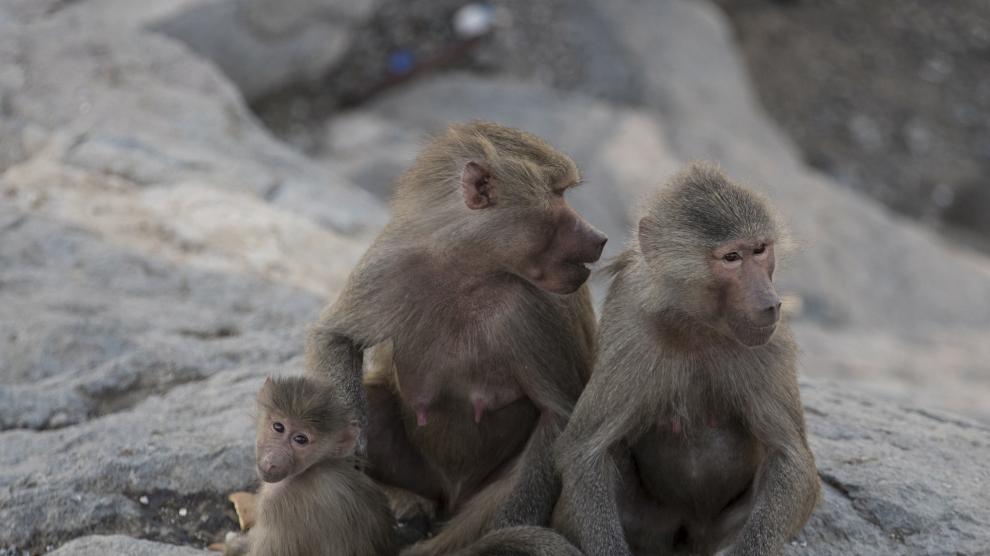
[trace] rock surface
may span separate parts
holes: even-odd
[[[132,538],[120,535],[111,535],[107,536],[90,536],[81,538],[68,543],[51,554],[56,555],[95,556],[103,556],[107,554],[126,554],[130,556],[152,556],[156,555],[169,556],[186,556],[197,555],[202,556],[203,551],[185,547],[167,545]]]
[[[568,151],[584,170],[586,184],[574,191],[574,204],[611,235],[610,254],[619,250],[643,196],[690,158],[708,158],[767,191],[789,217],[802,248],[781,270],[782,287],[796,302],[795,326],[805,353],[803,389],[811,439],[825,486],[825,500],[802,534],[787,549],[787,554],[988,554],[990,427],[927,407],[948,406],[987,421],[990,278],[987,260],[958,252],[800,165],[795,149],[757,110],[720,13],[698,1],[581,3],[568,26],[595,25],[623,67],[639,68],[625,96],[608,87],[584,89],[577,75],[539,79],[542,56],[493,76],[462,73],[430,77],[314,126],[326,148],[310,160],[271,136],[247,108],[236,75],[203,61],[215,52],[191,39],[185,44],[161,34],[162,21],[187,22],[209,6],[235,17],[273,3],[182,0],[164,2],[0,0],[0,469],[0,554],[57,550],[57,554],[187,554],[218,540],[237,523],[225,494],[253,487],[251,402],[265,375],[300,372],[305,329],[340,285],[388,214],[383,202],[392,179],[411,161],[424,137],[451,121],[482,117],[528,128]],[[316,2],[298,2],[289,10],[261,16],[262,24],[285,30]],[[357,21],[374,11],[374,3],[338,3]],[[274,81],[306,78],[290,71]]]
[[[970,232],[975,246],[990,250],[990,219],[986,218],[990,197],[986,176],[990,167],[990,122],[984,116],[990,108],[990,75],[986,70],[985,52],[990,46],[990,4],[977,0],[961,0],[949,12],[925,0],[882,0],[866,3],[851,3],[840,0],[795,3],[782,7],[778,1],[718,0],[727,9],[764,105],[801,147],[806,159],[844,184],[861,191],[910,216],[930,221],[941,221]]]

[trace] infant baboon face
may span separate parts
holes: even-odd
[[[320,458],[315,457],[320,451],[319,442],[311,428],[304,426],[292,419],[270,414],[260,425],[268,430],[259,431],[256,445],[257,467],[260,478],[265,482],[274,483],[305,470]]]
[[[336,398],[333,387],[324,381],[305,377],[278,377],[267,379],[258,395],[259,415],[256,433],[256,462],[259,476],[264,482],[275,483],[305,471],[317,462],[351,456],[354,452],[359,428],[357,421],[352,419]]]

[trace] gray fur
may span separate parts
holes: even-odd
[[[640,225],[640,233],[612,267],[614,278],[604,305],[599,334],[599,352],[594,372],[554,450],[563,481],[562,495],[555,512],[554,525],[589,555],[693,553],[777,554],[785,541],[803,525],[818,501],[819,485],[813,458],[806,441],[803,413],[796,378],[796,347],[785,322],[781,322],[768,344],[747,348],[706,324],[696,311],[715,293],[706,286],[711,282],[705,259],[717,243],[734,239],[782,240],[782,230],[765,200],[732,183],[711,167],[696,165],[677,176],[658,194]],[[708,480],[693,481],[693,472]]]

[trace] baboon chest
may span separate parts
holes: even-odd
[[[701,519],[714,519],[731,503],[745,493],[753,481],[764,458],[764,451],[761,445],[739,420],[717,415],[700,415],[687,421],[676,418],[664,418],[633,444],[632,448],[642,483],[652,499],[661,506]]]
[[[521,451],[538,418],[538,409],[527,397],[518,376],[532,366],[525,353],[514,346],[508,320],[512,317],[488,310],[486,319],[466,317],[460,312],[438,310],[429,317],[430,329],[411,329],[395,338],[395,372],[408,436],[426,458],[442,469],[449,478],[470,483],[490,473]]]
[[[396,345],[395,365],[399,390],[405,406],[414,415],[421,426],[438,419],[458,419],[479,424],[504,408],[525,397],[522,387],[516,377],[518,363],[509,358],[500,358],[493,346],[475,345],[471,357],[465,357],[463,351],[449,337],[431,348],[415,349],[412,354]]]

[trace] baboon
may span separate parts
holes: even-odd
[[[258,474],[263,482],[256,503],[256,521],[245,539],[229,542],[227,554],[250,554],[256,556],[306,556],[322,554],[328,556],[386,556],[397,552],[394,535],[394,520],[385,496],[370,478],[356,468],[354,453],[359,431],[358,422],[340,399],[337,391],[329,382],[308,377],[283,377],[266,380],[257,398],[258,410],[256,450]]]
[[[729,180],[714,167],[696,164],[677,176],[657,194],[638,226],[638,235],[609,268],[613,274],[600,325],[598,358],[591,378],[554,450],[562,478],[562,491],[552,523],[588,555],[659,554],[774,554],[807,521],[817,502],[820,488],[813,457],[806,440],[804,418],[796,378],[796,347],[786,323],[779,321],[781,305],[772,283],[775,261],[787,237],[767,201]]]
[[[450,519],[435,537],[407,549],[409,554],[444,554],[469,544],[491,529],[524,524],[547,524],[560,487],[550,452],[589,376],[594,349],[595,320],[587,288],[588,264],[598,261],[607,238],[586,222],[564,199],[565,191],[580,181],[574,161],[532,134],[491,123],[475,122],[453,126],[427,146],[398,182],[392,203],[392,218],[353,271],[340,297],[322,313],[307,342],[307,370],[340,385],[361,415],[368,415],[366,433],[369,473],[381,483],[409,491],[440,504],[441,518]],[[377,345],[391,345],[384,363],[375,365],[362,385],[364,350]]]

